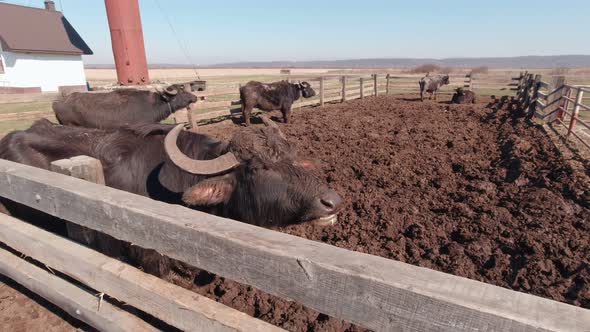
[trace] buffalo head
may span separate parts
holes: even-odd
[[[187,90],[176,85],[172,85],[167,87],[162,91],[160,91],[160,95],[163,100],[173,105],[172,107],[175,111],[180,108],[184,108],[198,100],[198,97]]]
[[[443,85],[447,85],[451,83],[450,82],[449,75],[446,75],[442,76],[442,77],[441,81]]]
[[[183,153],[177,146],[177,140],[183,126],[179,125],[165,137],[165,149],[171,161],[178,167],[187,172],[198,175],[205,175],[209,177],[186,189],[183,196],[183,201],[190,206],[213,208],[214,213],[252,224],[269,227],[304,222],[313,222],[324,225],[333,224],[337,219],[336,215],[342,204],[342,199],[335,191],[329,188],[313,171],[313,163],[297,157],[295,149],[286,139],[278,127],[265,118],[266,127],[243,129],[236,133],[224,148],[224,154],[212,160],[194,160]]]
[[[315,90],[311,87],[310,83],[306,82],[300,82],[302,83],[298,85],[298,88],[301,92],[303,97],[306,98],[310,98],[316,95],[316,94]]]

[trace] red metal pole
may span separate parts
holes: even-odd
[[[124,85],[138,85],[149,84],[149,80],[142,28],[138,2],[138,0],[105,0],[105,3],[111,36],[113,51],[119,84]]]

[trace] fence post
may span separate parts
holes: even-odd
[[[525,104],[528,97],[528,91],[529,91],[531,75],[525,72],[524,76],[522,78],[522,82],[520,88],[520,96],[518,102],[519,109],[520,108]]]
[[[468,89],[466,90],[474,91],[473,80],[474,82],[473,74],[474,76],[473,72],[470,73],[466,75],[467,80],[465,81],[464,82],[464,87]]]
[[[549,84],[547,97],[546,98],[546,105],[544,109],[543,117],[547,117],[546,122],[553,122],[559,115],[559,109],[562,99],[562,97],[565,93],[565,76],[554,76]]]
[[[580,104],[582,103],[583,95],[583,90],[579,88],[577,88],[577,92],[576,99],[573,110],[570,123],[566,137],[569,137],[572,132],[575,128],[576,123],[580,108]]]
[[[566,87],[567,91],[565,94],[566,98],[563,99],[564,101],[562,105],[560,105],[562,109],[561,108],[558,112],[557,118],[561,121],[563,121],[567,110],[568,110],[570,104],[570,100],[572,96],[572,90],[570,87]]]
[[[360,77],[360,98],[363,99],[364,99],[364,78],[362,77]]]
[[[94,158],[87,156],[77,156],[72,158],[59,160],[55,161],[50,164],[50,170],[59,173],[98,184],[105,185],[104,171],[101,162]],[[110,256],[117,257],[121,255],[123,251],[123,242],[114,239],[110,236],[82,226],[69,222],[66,225],[68,237],[73,240],[84,245],[96,248],[101,252]]]
[[[77,156],[72,158],[59,160],[50,163],[50,170],[54,172],[70,176],[98,184],[105,184],[104,174],[102,165],[99,160],[86,156]],[[90,245],[94,243],[96,239],[96,235],[95,231],[73,223],[68,222],[66,225],[68,236],[69,238],[85,245]]]
[[[193,115],[192,111],[192,107],[190,105],[186,108],[187,114],[187,120],[191,127],[191,129],[194,129],[198,127],[198,121],[196,121],[196,119]]]
[[[321,76],[320,79],[320,106],[324,106],[325,100],[324,102],[325,96],[325,90],[324,92],[325,87],[324,76]]]
[[[374,88],[374,96],[377,96],[378,94],[378,76],[377,74],[373,74]]]
[[[346,97],[346,76],[342,76],[341,81],[342,79],[342,102],[345,102],[347,100]]]
[[[387,74],[386,77],[386,95],[390,94],[389,93],[390,78],[390,74]]]
[[[532,92],[531,90],[534,83],[534,79],[532,74],[528,74],[526,79],[526,83],[524,91],[524,98],[521,105],[520,104],[521,108],[525,109],[529,107],[530,107],[530,101],[532,97]]]
[[[535,76],[532,88],[533,88],[532,93],[532,99],[530,100],[529,109],[529,116],[532,117],[537,111],[537,101],[539,98],[539,92],[541,81],[542,76],[538,74]]]

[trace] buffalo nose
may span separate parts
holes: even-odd
[[[320,198],[320,202],[322,206],[327,212],[331,213],[335,212],[339,208],[342,203],[342,198],[333,190],[329,190]]]

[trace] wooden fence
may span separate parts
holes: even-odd
[[[285,79],[293,82],[308,81],[317,92],[317,96],[309,99],[301,99],[292,106],[296,109],[307,106],[321,105],[385,94],[418,94],[418,81],[424,75],[416,74],[391,74],[381,73],[373,74],[307,76],[286,74],[273,79]],[[209,83],[209,91],[198,92],[199,96],[207,99],[198,102],[191,112],[185,109],[175,113],[170,120],[176,122],[187,122],[195,126],[200,122],[216,118],[226,117],[240,113],[239,88],[240,82]],[[450,78],[451,84],[442,88],[441,95],[452,94],[457,87],[463,87],[473,90],[479,94],[510,94],[510,77],[504,74],[451,74]],[[59,95],[52,93],[30,93],[22,94],[0,95],[0,104],[14,104],[34,102],[47,103],[47,111],[36,111],[0,113],[0,122],[6,121],[27,120],[33,121],[43,117],[52,117],[54,112],[50,110],[49,103]]]
[[[536,75],[529,73],[523,73],[518,79],[518,83],[517,100],[519,108],[527,110],[530,115],[549,123],[557,123],[565,128],[565,135],[567,139],[573,136],[590,150],[590,97],[590,86],[574,85],[567,84],[564,76],[555,76],[548,82],[543,80],[541,75]]]
[[[164,255],[277,296],[300,303],[323,313],[378,331],[585,331],[590,325],[590,310],[383,258],[351,251],[196,211],[177,205],[171,205],[76,178],[0,159],[0,196],[81,226],[89,228],[144,248],[153,249]],[[94,291],[90,293],[68,281],[37,267],[6,250],[0,248],[0,271],[78,318],[99,329],[141,331],[154,329],[135,316],[101,300],[105,297],[112,297],[144,311],[182,330],[197,331],[274,331],[279,329],[191,292],[174,286],[106,256],[11,217],[0,215],[0,241],[10,248],[72,278]],[[99,163],[86,156],[53,163],[62,173],[101,182]]]
[[[418,81],[424,75],[408,74],[367,74],[363,75],[330,75],[314,76],[292,75],[285,76],[285,79],[291,82],[298,82],[307,81],[318,94],[312,98],[299,100],[292,106],[296,109],[307,106],[322,106],[327,103],[344,102],[355,99],[361,99],[367,97],[388,94],[415,94],[419,92]],[[190,113],[186,110],[177,112],[173,117],[177,123],[188,122],[195,127],[201,121],[219,117],[225,117],[240,113],[239,85],[234,84],[198,94],[210,100],[199,101]],[[492,92],[499,93],[512,94],[510,77],[503,75],[493,75],[468,74],[450,76],[451,84],[441,89],[441,94],[446,95],[454,93],[455,88],[461,87],[485,94]]]

